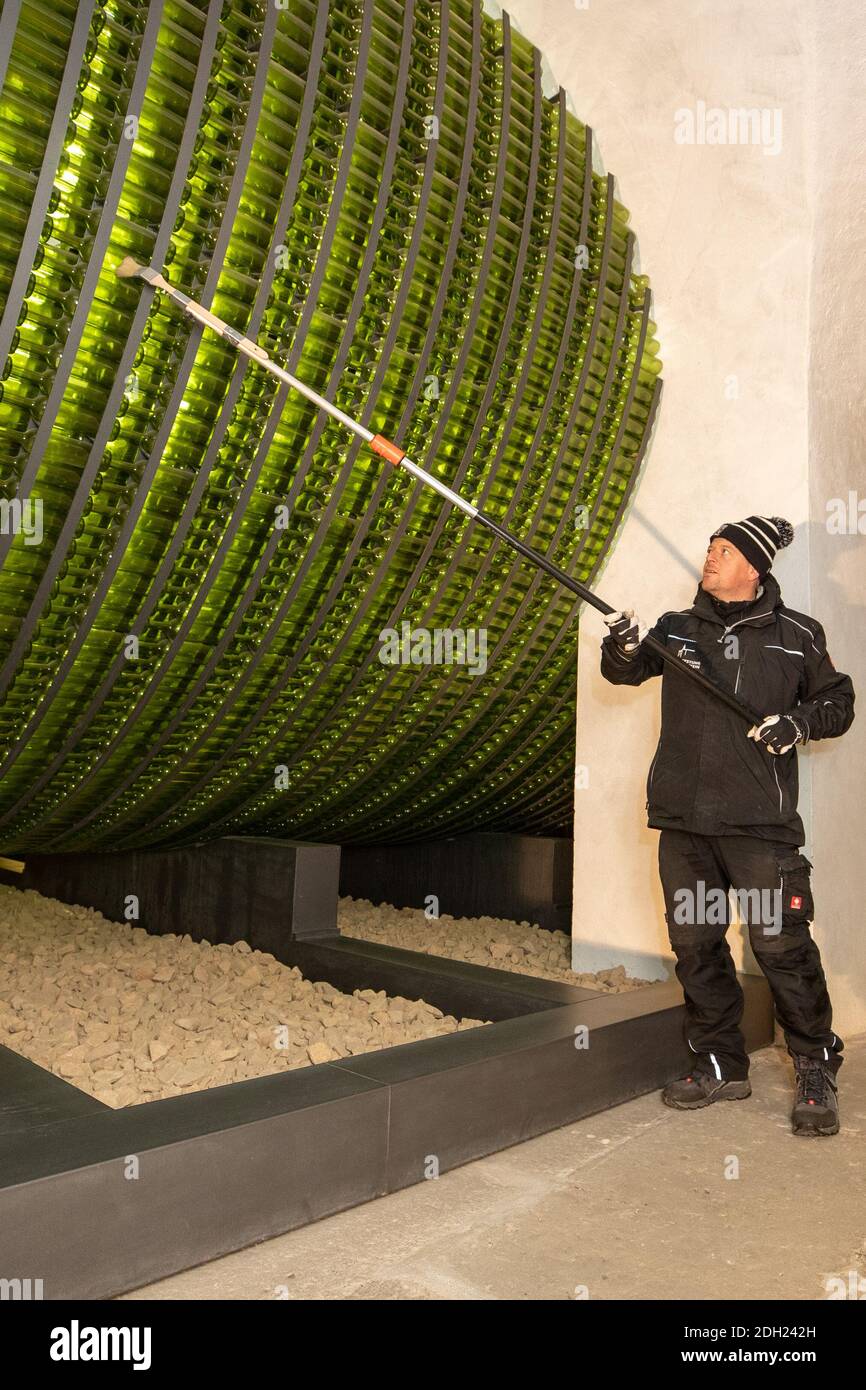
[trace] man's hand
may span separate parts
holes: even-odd
[[[619,650],[626,654],[631,654],[635,652],[647,634],[648,628],[642,625],[633,610],[623,610],[612,614],[604,615],[604,621],[609,628],[611,637]]]
[[[762,724],[751,727],[747,736],[763,744],[773,755],[780,755],[787,752],[798,743],[807,741],[809,736],[809,727],[807,722],[802,716],[791,714],[765,716]]]

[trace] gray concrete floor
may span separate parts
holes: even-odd
[[[126,1299],[357,1299],[374,1300],[763,1299],[822,1300],[828,1297],[827,1279],[856,1271],[866,1298],[866,1035],[847,1043],[839,1077],[841,1134],[812,1140],[791,1135],[789,1115],[793,1098],[793,1071],[785,1050],[773,1046],[752,1055],[752,1098],[685,1113],[665,1107],[656,1092],[427,1181],[126,1295]]]

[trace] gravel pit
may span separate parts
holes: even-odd
[[[156,1100],[480,1026],[489,1020],[453,1017],[425,1001],[363,989],[346,995],[326,981],[314,981],[243,942],[219,945],[193,941],[189,935],[149,935],[144,929],[110,922],[97,911],[0,885],[0,1042],[113,1108]]]
[[[456,918],[443,914],[436,918],[427,918],[422,908],[396,908],[388,904],[375,905],[369,901],[348,897],[339,899],[338,924],[341,934],[383,944],[561,982],[602,992],[617,993],[644,987],[654,982],[628,975],[623,964],[594,973],[576,973],[571,968],[571,936],[561,931],[551,931],[526,921],[520,923],[486,916],[475,918]]]

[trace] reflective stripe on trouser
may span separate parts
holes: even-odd
[[[824,1061],[833,1073],[841,1067],[843,1044],[831,1028],[832,1011],[818,949],[808,928],[813,916],[809,861],[795,848],[750,836],[703,836],[675,830],[660,831],[659,868],[665,899],[669,938],[676,957],[676,973],[685,994],[684,1034],[692,1052],[701,1056],[708,1070],[721,1079],[743,1079],[748,1075],[749,1061],[740,1025],[745,1004],[725,933],[731,920],[728,889],[736,890],[740,920],[748,923],[751,947],[771,989],[777,1017],[790,1051]]]

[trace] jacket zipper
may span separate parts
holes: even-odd
[[[779,795],[779,813],[783,813],[783,806],[784,800],[783,791],[778,778],[777,764],[774,758],[773,766],[774,777]],[[742,668],[745,662],[746,656],[745,651],[738,664],[738,669],[737,678],[734,689],[735,694],[738,692]],[[725,628],[725,635],[731,629]],[[732,627],[738,625],[733,623]]]
[[[753,621],[757,618],[766,618],[768,614],[757,614],[747,618],[742,619],[728,626],[725,626],[722,636],[716,641],[721,643],[726,635],[735,627],[749,621]]]
[[[649,809],[649,795],[651,795],[652,784],[655,766],[661,746],[661,732],[660,734],[659,741],[650,769],[648,789],[648,795],[646,803],[646,808]]]
[[[779,795],[779,813],[781,814],[783,810],[783,790],[779,782],[777,768],[777,764],[774,758],[773,766],[774,777]],[[734,689],[735,694],[738,692],[742,668],[745,662],[746,657],[744,653],[738,664],[738,670],[736,683]],[[729,629],[725,628],[725,635]]]
[[[745,652],[738,663],[738,668],[737,677],[734,690],[735,695],[738,692],[741,674],[745,659]]]

